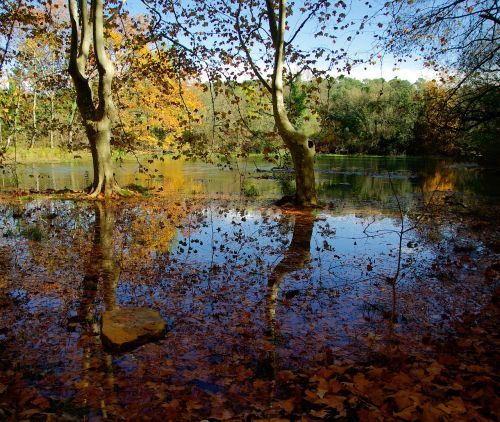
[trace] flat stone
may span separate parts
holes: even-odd
[[[166,323],[161,317],[158,311],[147,308],[120,308],[113,310],[103,312],[102,316],[101,331],[102,342],[106,348],[114,352],[120,352],[129,351],[143,344],[157,340],[163,337],[166,331]]]

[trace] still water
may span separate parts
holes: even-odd
[[[102,201],[14,198],[0,202],[0,346],[2,371],[12,374],[0,380],[11,413],[28,408],[32,412],[67,415],[70,420],[200,420],[219,416],[251,414],[263,418],[275,413],[273,402],[307,394],[290,385],[290,376],[308,379],[308,369],[329,362],[364,360],[373,353],[381,354],[394,345],[406,352],[423,351],[422,337],[443,335],[466,312],[475,312],[487,302],[492,286],[485,279],[480,257],[486,247],[480,239],[446,221],[419,217],[419,206],[438,192],[459,202],[471,196],[496,201],[499,192],[498,171],[434,160],[389,158],[319,157],[317,176],[320,196],[333,204],[315,211],[287,210],[272,206],[270,199],[280,197],[287,181],[283,173],[258,171],[272,167],[258,161],[239,164],[239,170],[224,170],[203,163],[171,162],[149,166],[147,174],[139,173],[136,161],[116,165],[116,178],[121,185],[138,184],[169,194]],[[113,354],[102,345],[100,334],[103,310],[138,308],[157,309],[167,324],[166,337],[121,354]],[[25,165],[19,172],[20,185],[26,189],[82,189],[91,181],[89,163]],[[260,196],[248,200],[241,196],[242,175],[254,184]],[[5,173],[0,180],[5,190],[13,187],[12,178]],[[467,255],[457,258],[456,251],[464,248],[466,242]]]
[[[436,191],[455,192],[493,197],[500,197],[500,169],[481,167],[472,163],[458,163],[441,159],[410,157],[373,157],[319,156],[317,162],[317,184],[320,197],[325,200],[335,199],[376,202],[380,206],[396,194],[430,193]],[[115,162],[115,176],[121,187],[135,183],[158,192],[189,194],[219,194],[240,195],[242,183],[252,184],[261,198],[277,198],[291,189],[292,175],[288,172],[272,171],[273,165],[257,160],[235,163],[230,169],[200,162],[186,162],[169,160],[150,163],[143,159]],[[52,189],[56,190],[69,189],[77,191],[85,189],[92,181],[92,163],[77,159],[70,163],[57,163],[23,164],[17,167],[17,177],[20,188],[34,191]],[[8,190],[16,187],[16,179],[12,172],[0,173],[0,189]]]

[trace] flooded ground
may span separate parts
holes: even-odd
[[[457,163],[449,160],[421,157],[318,156],[316,171],[318,193],[323,200],[340,200],[358,205],[364,201],[374,208],[380,208],[392,200],[395,191],[398,195],[427,194],[436,190],[500,198],[500,171],[496,168],[485,168],[473,163]],[[121,187],[138,184],[156,194],[168,194],[238,195],[245,192],[245,186],[251,185],[253,192],[261,198],[276,199],[293,190],[292,174],[257,158],[223,167],[199,162],[185,162],[168,159],[164,161],[130,160],[115,163],[115,176]],[[77,159],[70,163],[53,163],[19,164],[14,173],[12,166],[0,173],[0,190],[7,191],[17,188],[34,191],[58,190],[69,189],[75,191],[83,190],[90,185],[92,176],[92,165],[90,161]]]
[[[241,197],[239,179],[235,189],[222,185],[203,190],[208,180],[181,163],[167,190],[166,178],[152,190],[163,195],[101,202],[28,195],[3,199],[0,206],[0,419],[25,420],[495,420],[498,334],[491,331],[499,316],[491,307],[500,272],[495,187],[476,192],[472,180],[484,180],[475,167],[434,167],[425,174],[396,161],[384,170],[376,160],[355,171],[355,159],[344,166],[319,168],[320,188],[327,201],[322,209],[303,211],[274,207],[269,199],[280,194],[280,182],[259,171],[252,175],[262,196],[249,200]],[[119,353],[104,346],[101,334],[102,316],[105,310],[148,308],[159,311],[167,326],[165,337]],[[477,202],[490,204],[485,214],[471,205]]]

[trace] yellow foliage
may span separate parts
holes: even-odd
[[[435,173],[426,178],[423,187],[423,193],[432,193],[436,191],[445,192],[452,191],[455,189],[455,185],[456,173],[451,170],[444,167],[437,167]]]
[[[421,98],[424,105],[424,121],[425,129],[421,131],[421,142],[431,145],[435,144],[438,139],[441,144],[440,150],[452,154],[455,147],[456,136],[456,132],[460,126],[460,122],[458,118],[452,111],[456,103],[456,98],[450,95],[447,89],[435,81],[430,81],[424,83],[421,89]]]
[[[136,48],[116,50],[115,59],[118,63],[118,70],[120,74],[117,79],[118,90],[117,94],[120,117],[120,123],[125,131],[133,140],[142,144],[166,147],[182,134],[191,119],[196,119],[198,113],[202,108],[202,104],[190,87],[185,84],[179,83],[175,77],[169,61],[164,52],[158,53],[151,50],[147,45]],[[120,34],[113,31],[110,35],[110,41],[115,48],[119,47],[123,40]]]

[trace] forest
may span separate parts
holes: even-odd
[[[493,0],[399,0],[393,1],[263,0],[4,0],[0,5],[0,420],[13,421],[299,421],[498,421],[500,234],[500,9]]]

